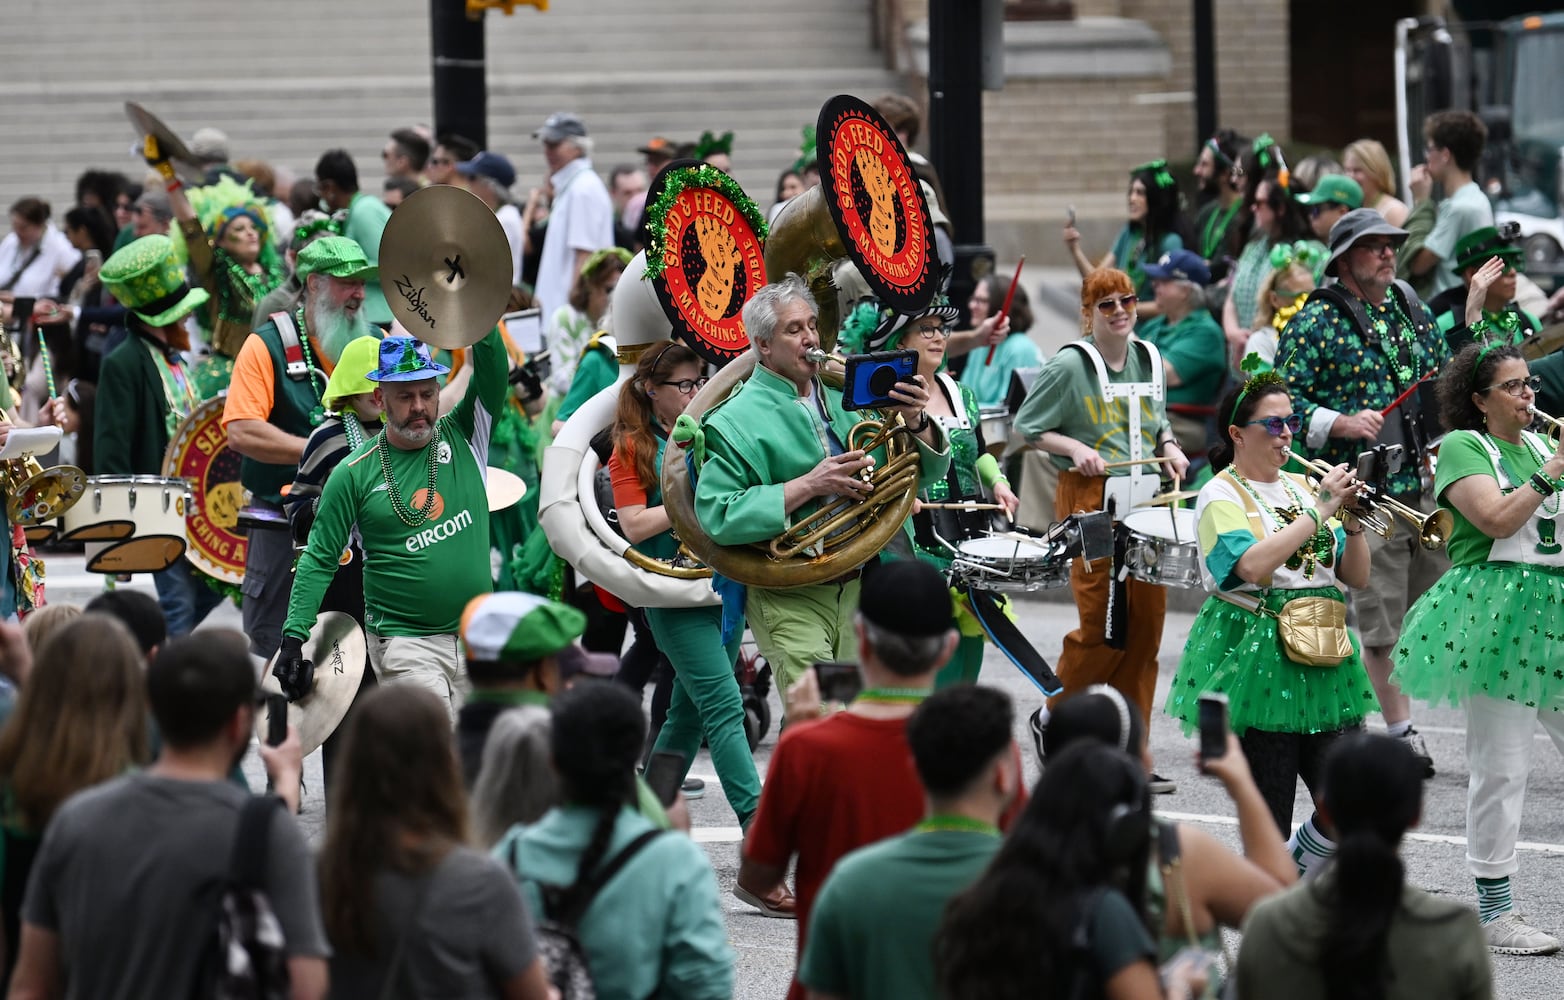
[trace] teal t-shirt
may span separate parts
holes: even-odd
[[[961,829],[907,833],[854,851],[838,861],[816,899],[810,917],[809,933],[798,974],[798,981],[813,991],[860,1000],[893,1000],[938,996],[933,965],[933,942],[949,899],[976,881],[1002,843],[997,835]]]
[[[1488,560],[1493,540],[1476,527],[1461,511],[1449,503],[1445,492],[1458,480],[1477,474],[1496,480],[1492,459],[1477,432],[1458,430],[1448,433],[1440,447],[1436,472],[1435,491],[1440,504],[1452,511],[1455,523],[1446,549],[1454,566],[1470,565]],[[1489,440],[1497,447],[1509,471],[1525,480],[1537,472],[1547,456],[1540,456],[1526,444],[1514,444],[1489,436]]]
[[[1046,364],[1015,417],[1015,429],[1030,443],[1047,431],[1057,432],[1093,447],[1108,462],[1130,459],[1126,399],[1106,400],[1092,364],[1081,351],[1066,346]],[[1160,432],[1168,427],[1164,403],[1147,397],[1140,400],[1143,457],[1151,458]],[[1118,372],[1108,369],[1110,383],[1147,382],[1153,377],[1149,353],[1131,341],[1124,368]],[[1058,469],[1070,469],[1073,460],[1063,456],[1049,455]],[[1129,468],[1109,470],[1111,474],[1128,475]]]
[[[1145,264],[1154,263],[1164,255],[1183,248],[1182,238],[1176,233],[1167,233],[1162,236],[1154,252],[1148,253],[1141,230],[1127,223],[1117,236],[1111,249],[1114,259],[1114,266],[1129,275],[1138,295],[1149,300],[1152,293],[1150,282],[1143,269]]]
[[[1167,403],[1209,406],[1217,404],[1226,373],[1226,339],[1221,327],[1205,308],[1199,308],[1170,327],[1165,317],[1155,317],[1137,329],[1140,338],[1155,345],[1181,379],[1181,386],[1167,388]]]
[[[1035,368],[1042,366],[1042,352],[1026,332],[1013,332],[995,347],[992,362],[988,357],[988,348],[980,346],[969,354],[960,378],[960,383],[972,390],[981,408],[1005,405],[1011,377],[1016,369]]]

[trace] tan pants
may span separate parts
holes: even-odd
[[[432,693],[444,703],[453,724],[470,688],[463,655],[457,637],[451,634],[440,634],[428,636],[380,636],[368,632],[366,636],[371,665],[379,684],[386,686],[402,684],[419,687]]]
[[[1093,684],[1107,684],[1137,704],[1148,728],[1158,672],[1158,657],[1166,607],[1166,588],[1129,578],[1124,582],[1127,589],[1126,644],[1121,651],[1106,645],[1106,623],[1112,568],[1111,560],[1095,560],[1088,571],[1084,560],[1076,558],[1071,567],[1070,585],[1077,604],[1080,627],[1066,635],[1056,672],[1063,685],[1062,693],[1049,701],[1050,707]],[[1055,511],[1058,520],[1082,511],[1094,511],[1102,509],[1106,477],[1090,477],[1071,471],[1060,472]]]

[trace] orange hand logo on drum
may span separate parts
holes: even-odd
[[[696,284],[697,301],[713,321],[721,321],[726,314],[732,295],[740,259],[736,243],[730,231],[719,219],[711,216],[698,216],[694,219],[697,238],[707,268]]]
[[[860,147],[855,151],[854,160],[871,202],[868,224],[870,233],[877,248],[888,257],[895,254],[898,248],[894,207],[896,198],[895,187],[888,170],[872,150],[866,147]]]
[[[206,512],[212,523],[226,530],[233,530],[237,524],[239,511],[243,506],[243,487],[237,481],[219,483],[212,486],[206,492]]]

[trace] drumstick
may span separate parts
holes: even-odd
[[[1425,382],[1438,376],[1437,369],[1426,374],[1401,394],[1390,404],[1381,411],[1381,416],[1387,416],[1396,409]]]
[[[1172,461],[1171,457],[1156,457],[1147,459],[1133,460],[1128,460],[1104,463],[1104,469],[1113,469],[1143,465],[1168,463]],[[1073,466],[1067,471],[1080,472],[1079,466]]]
[[[56,390],[49,350],[42,329],[35,327],[38,336],[40,355],[46,378],[48,398],[52,400],[56,397]]]
[[[940,502],[938,503],[920,503],[921,510],[950,510],[985,511],[1000,510],[1004,509],[1003,505],[995,503],[979,502]]]
[[[998,323],[998,317],[1003,317],[1009,314],[1025,260],[1025,255],[1021,255],[1012,280],[1001,308],[996,317],[996,328]],[[996,344],[989,347],[985,360],[985,366],[991,364],[998,344]]]

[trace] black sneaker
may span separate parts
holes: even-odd
[[[1041,719],[1041,714],[1044,708],[1040,707],[1029,716],[1029,726],[1032,736],[1034,747],[1040,768],[1045,766],[1044,740],[1047,728],[1047,723]]]
[[[687,777],[680,788],[686,800],[691,800],[698,799],[704,796],[705,784],[702,779],[695,777]]]
[[[1148,790],[1153,794],[1170,794],[1176,792],[1176,783],[1154,772],[1148,778]]]
[[[1435,776],[1435,767],[1423,737],[1418,732],[1415,728],[1409,728],[1405,733],[1398,737],[1424,767],[1424,778],[1431,778]]]

